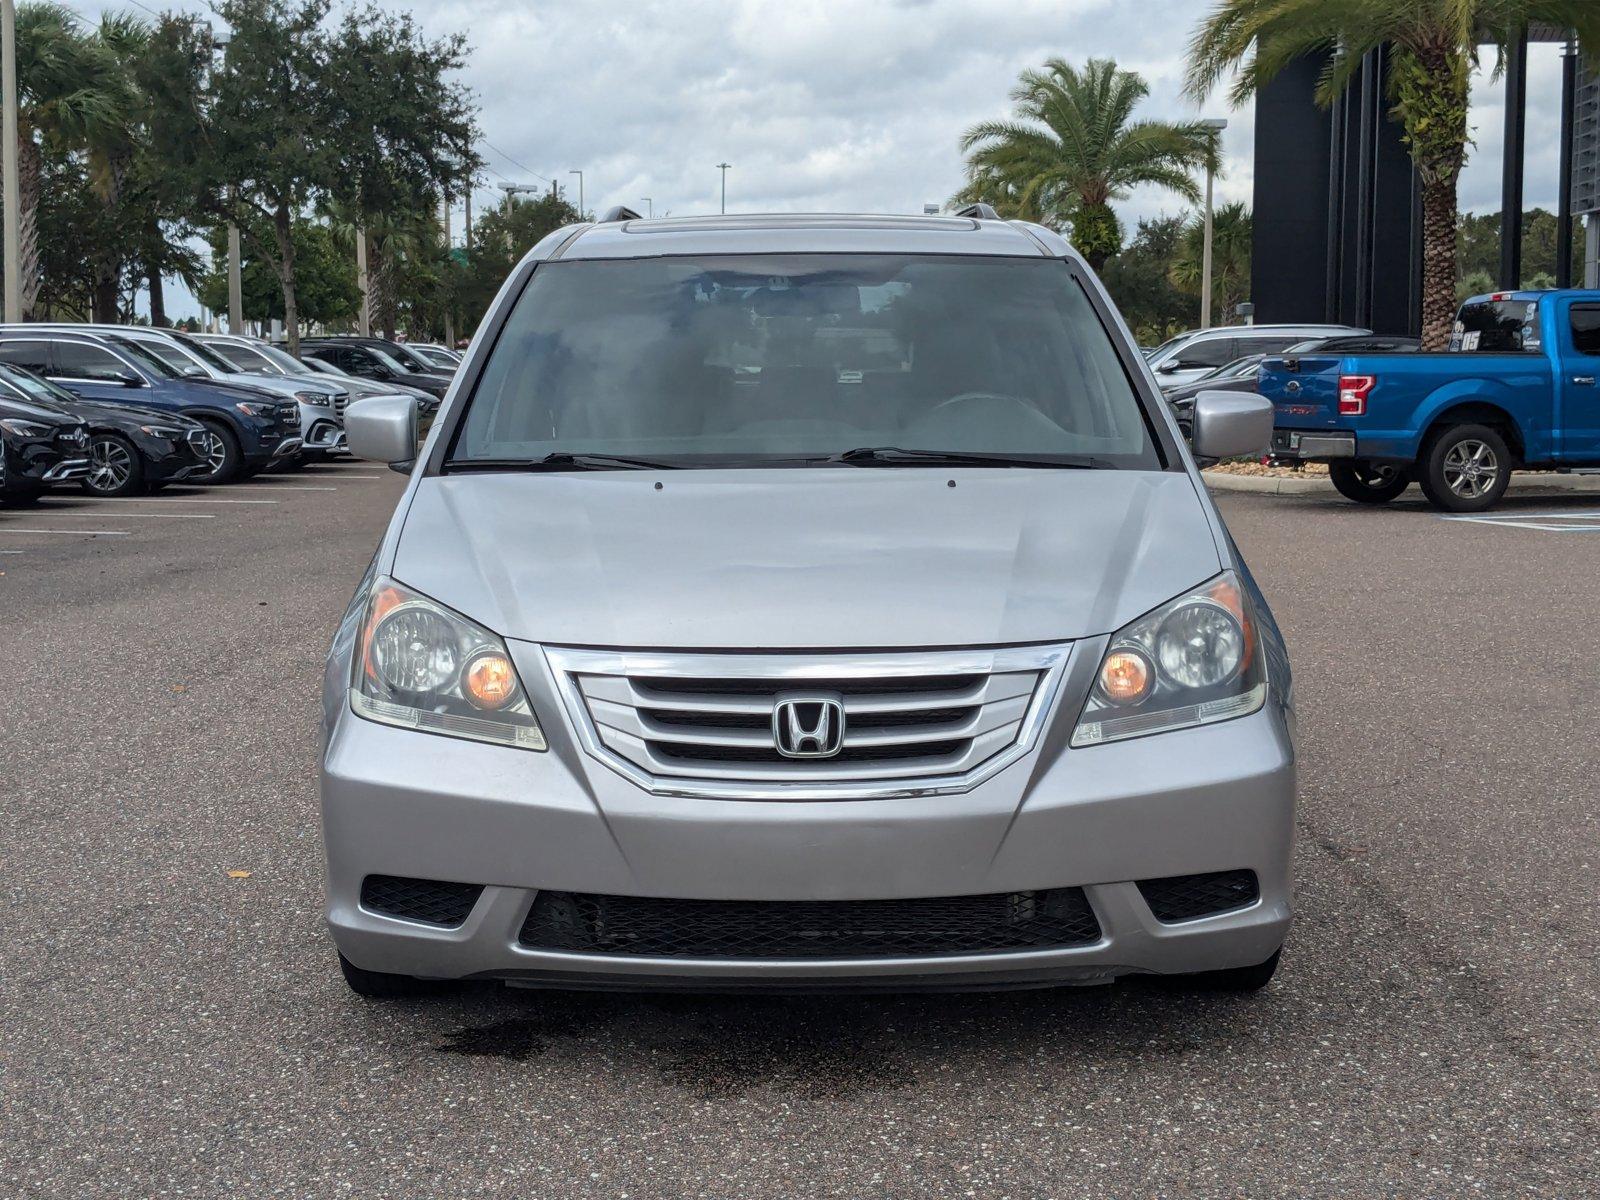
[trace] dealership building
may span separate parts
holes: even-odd
[[[1401,128],[1389,113],[1387,52],[1377,50],[1366,57],[1348,89],[1331,107],[1320,107],[1314,99],[1324,60],[1304,59],[1259,91],[1256,108],[1252,289],[1256,322],[1340,322],[1388,333],[1419,333],[1421,301],[1421,193]],[[1600,79],[1585,75],[1568,29],[1534,25],[1506,57],[1499,286],[1510,289],[1520,284],[1527,103],[1527,59],[1529,43],[1563,43],[1557,286],[1600,286]],[[1586,217],[1586,279],[1570,279],[1572,216]],[[1325,287],[1308,286],[1307,271],[1323,270]]]

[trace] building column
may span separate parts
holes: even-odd
[[[1524,139],[1526,123],[1526,71],[1528,51],[1527,29],[1523,26],[1506,55],[1505,131],[1502,179],[1501,254],[1499,286],[1503,290],[1515,290],[1521,286],[1524,185]]]

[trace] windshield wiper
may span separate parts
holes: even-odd
[[[1086,456],[1056,456],[1048,459],[954,451],[908,449],[891,446],[868,446],[855,448],[817,460],[825,464],[845,464],[859,466],[925,466],[930,465],[1083,469],[1115,469],[1115,464],[1103,459]]]
[[[450,459],[443,465],[449,471],[513,471],[654,470],[680,469],[676,464],[647,459],[591,453],[553,452],[537,459],[484,458],[480,459]]]

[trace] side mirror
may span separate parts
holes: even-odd
[[[385,463],[408,472],[416,456],[419,443],[417,402],[412,397],[380,396],[354,401],[346,408],[345,421],[348,451],[357,458]]]
[[[138,375],[131,373],[119,373],[117,379],[124,387],[135,388],[144,386],[144,382]]]
[[[1165,375],[1173,374],[1182,368],[1183,364],[1175,360],[1169,360],[1157,368],[1157,373]]]
[[[1193,453],[1200,458],[1221,459],[1266,453],[1271,445],[1275,414],[1273,404],[1264,397],[1253,393],[1203,391],[1194,398],[1192,444]]]

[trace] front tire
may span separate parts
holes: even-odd
[[[208,442],[206,450],[207,470],[192,477],[194,483],[209,485],[226,484],[238,479],[244,459],[237,438],[227,426],[218,421],[201,419],[207,430]]]
[[[1330,479],[1338,492],[1348,499],[1361,504],[1376,505],[1388,503],[1403,493],[1411,484],[1411,474],[1406,468],[1357,460],[1346,462],[1334,462],[1329,464]]]
[[[144,490],[144,471],[142,457],[132,443],[115,434],[96,434],[91,440],[89,450],[90,468],[81,485],[86,494],[99,497],[125,497],[141,494]]]
[[[1494,506],[1503,496],[1509,484],[1512,460],[1510,452],[1501,434],[1489,426],[1470,424],[1447,428],[1429,440],[1422,457],[1421,487],[1430,503],[1442,511],[1466,513],[1482,512]]]
[[[352,991],[361,996],[372,999],[389,999],[436,994],[449,989],[449,981],[425,979],[404,975],[373,971],[358,967],[340,953],[339,958],[340,968],[345,982]]]

